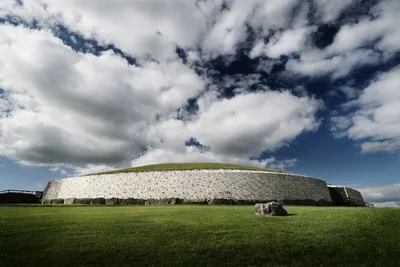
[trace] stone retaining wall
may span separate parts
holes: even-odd
[[[305,176],[282,173],[244,170],[187,170],[185,171],[145,172],[138,172],[84,176],[50,181],[45,189],[43,200],[48,203],[56,199],[69,200],[64,202],[70,203],[72,199],[98,199],[93,202],[104,202],[99,198],[110,199],[137,199],[144,200],[148,203],[160,204],[160,199],[178,199],[185,203],[195,203],[195,202],[215,204],[226,202],[221,200],[233,200],[238,204],[248,204],[256,201],[282,200],[288,204],[326,204],[332,201],[326,182],[322,180]]]
[[[365,206],[365,203],[362,196],[360,192],[352,188],[340,186],[332,185],[328,185],[328,189],[329,189],[331,195],[332,201],[335,205],[344,206],[352,205],[359,206]]]

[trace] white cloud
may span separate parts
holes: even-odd
[[[397,89],[400,88],[400,67],[396,67],[385,73],[381,73],[368,87],[364,89],[359,98],[351,101],[351,105],[356,108],[356,111],[346,115],[333,116],[331,119],[333,126],[332,131],[337,134],[346,135],[350,138],[356,140],[362,140],[361,148],[363,153],[388,152],[396,152],[400,151],[400,111],[398,107],[400,106],[400,91]]]
[[[335,79],[346,76],[357,66],[378,64],[381,60],[381,56],[380,53],[366,49],[357,50],[329,57],[326,53],[312,51],[310,52],[305,52],[301,55],[299,60],[293,59],[289,60],[286,65],[287,69],[300,74],[312,76],[328,75],[329,73]]]
[[[191,162],[219,162],[223,163],[226,162],[259,167],[263,167],[267,166],[276,169],[282,169],[293,166],[297,161],[294,159],[282,161],[279,161],[274,158],[273,157],[261,160],[250,160],[243,157],[235,157],[222,155],[218,155],[210,151],[203,151],[196,147],[190,146],[184,148],[183,151],[174,151],[170,149],[155,148],[147,152],[141,156],[137,158],[132,160],[132,166],[138,166],[150,164],[161,163]]]
[[[117,166],[128,165],[131,159],[148,147],[153,150],[134,160],[144,162],[149,158],[163,159],[153,153],[162,150],[164,155],[174,154],[176,159],[205,160],[219,160],[255,164],[247,158],[258,155],[263,150],[275,150],[291,141],[304,131],[314,130],[319,125],[314,115],[321,105],[318,101],[307,97],[298,98],[287,92],[267,92],[251,94],[241,94],[229,100],[217,100],[215,91],[205,92],[198,101],[199,111],[196,115],[187,116],[185,121],[176,120],[177,110],[183,107],[189,98],[195,97],[204,91],[205,80],[177,58],[158,62],[142,60],[140,67],[128,65],[127,61],[111,51],[105,51],[99,56],[75,52],[46,30],[33,30],[19,26],[3,25],[0,40],[0,52],[3,56],[0,65],[0,86],[6,90],[6,101],[1,102],[11,111],[0,115],[0,154],[15,159],[24,164],[55,165],[65,164],[79,173],[108,169]],[[192,136],[211,148],[209,152],[201,153],[190,152],[184,142]],[[269,159],[256,163],[284,167],[294,164],[294,160],[279,161]],[[237,85],[247,87],[255,77],[248,76],[249,81]]]
[[[338,17],[341,13],[343,11],[350,6],[350,5],[355,3],[355,1],[351,0],[332,1],[330,0],[316,0],[314,1],[317,7],[317,15],[322,22],[327,23],[331,22],[337,19]]]
[[[242,94],[230,99],[226,99],[215,102],[206,110],[202,110],[198,120],[188,127],[194,130],[195,136],[200,142],[211,146],[213,150],[219,153],[235,155],[244,155],[255,156],[264,150],[276,150],[286,143],[292,141],[300,132],[315,130],[318,126],[315,116],[316,111],[320,108],[321,103],[315,100],[307,97],[299,98],[294,96],[288,92],[277,92],[272,91],[249,94]]]
[[[361,145],[361,151],[364,153],[369,153],[386,152],[391,153],[400,151],[400,140],[390,140],[388,141],[374,141],[376,142],[371,141],[363,142]]]
[[[1,154],[28,162],[47,163],[115,163],[139,152],[146,143],[146,137],[141,135],[141,129],[149,123],[153,123],[157,114],[169,114],[184,105],[189,97],[193,97],[203,90],[204,82],[190,69],[178,61],[158,64],[151,62],[144,63],[142,68],[128,65],[126,61],[111,52],[106,52],[98,57],[93,55],[76,53],[48,32],[31,30],[21,27],[3,26],[0,42],[0,52],[3,56],[0,65],[0,86],[6,89],[11,110],[10,114],[4,113],[0,116],[1,124],[0,133],[2,137],[0,144]]]
[[[88,164],[82,167],[80,166],[74,166],[72,171],[70,172],[68,176],[73,177],[77,176],[82,175],[88,174],[101,172],[106,171],[111,171],[116,169],[118,169],[114,167],[109,165],[101,164]],[[64,171],[63,175],[64,174],[66,174],[69,172]]]
[[[351,125],[352,124],[351,119],[345,116],[331,116],[330,119],[330,130],[334,136],[338,138],[346,136],[346,134],[344,131],[348,129]]]
[[[398,48],[398,29],[391,24],[398,19],[392,10],[397,7],[396,1],[387,1],[377,6],[373,12],[380,15],[376,20],[362,19],[359,24],[343,26],[333,44],[321,52],[309,45],[308,37],[315,28],[308,21],[309,3],[297,0],[267,1],[259,0],[226,2],[227,9],[221,10],[222,1],[155,0],[151,1],[77,1],[38,0],[26,1],[21,7],[10,0],[0,2],[0,16],[17,16],[29,22],[37,21],[44,30],[32,30],[21,26],[1,25],[0,46],[0,87],[6,90],[0,101],[0,154],[27,164],[67,165],[79,173],[102,170],[124,165],[171,160],[211,161],[216,160],[258,165],[289,166],[295,163],[294,159],[278,161],[272,158],[261,161],[249,161],[248,157],[257,157],[263,150],[274,151],[287,145],[303,132],[316,130],[320,124],[316,114],[323,103],[307,96],[301,86],[295,88],[303,97],[297,97],[288,92],[292,87],[273,92],[264,86],[265,92],[246,93],[247,89],[261,80],[260,75],[247,75],[225,78],[219,84],[213,84],[206,74],[200,76],[189,66],[219,55],[231,55],[233,59],[239,45],[249,37],[248,27],[252,27],[255,40],[250,56],[254,58],[264,54],[275,60],[263,60],[256,69],[269,72],[280,56],[297,52],[301,58],[288,60],[286,70],[310,76],[329,75],[334,79],[344,77],[357,67],[384,61]],[[346,133],[352,139],[371,138],[363,144],[365,151],[380,150],[373,147],[392,147],[397,141],[397,94],[389,88],[397,85],[377,83],[384,93],[374,98],[374,89],[367,89],[360,97],[350,86],[339,88],[361,109],[348,121],[338,115],[333,120],[337,134]],[[111,44],[137,59],[138,66],[129,65],[125,59],[109,50],[98,56],[88,53],[79,53],[67,46],[50,31],[56,24],[61,24],[89,39],[95,39],[100,45]],[[336,5],[326,1],[317,1],[317,16],[324,22],[334,21],[349,4],[348,0]],[[237,95],[230,99],[218,99],[219,86],[233,86]],[[197,115],[184,111],[187,100],[199,96]],[[208,152],[185,146],[185,141],[193,137],[208,148]],[[185,65],[175,52],[178,45],[187,51],[189,64]],[[379,38],[375,48],[383,53],[362,48],[364,44]],[[372,113],[376,117],[373,125],[367,124]],[[365,36],[365,27],[371,27],[371,36]],[[384,80],[396,80],[391,76],[383,76]],[[271,37],[269,43],[264,44],[264,37]],[[360,39],[353,38],[353,34],[360,34]],[[78,40],[69,38],[76,44]]]
[[[288,54],[302,50],[308,34],[309,34],[310,30],[309,28],[300,28],[302,29],[289,30],[285,31],[278,37],[273,37],[271,41],[267,44],[266,49],[266,55],[272,58],[278,58],[279,56]]]
[[[272,57],[279,57],[279,54],[288,54],[299,50],[305,39],[305,35],[309,30],[304,27],[308,24],[307,17],[308,4],[295,0],[284,0],[280,1],[266,0],[253,0],[245,1],[237,0],[228,2],[229,9],[220,14],[216,22],[206,35],[202,43],[202,47],[206,53],[214,55],[232,55],[234,54],[238,44],[246,40],[248,33],[246,24],[257,30],[261,29],[263,35],[268,35],[269,31],[276,30],[289,27],[291,22],[297,28],[286,32],[281,36],[276,36],[274,41],[276,44],[265,47],[260,37],[259,43],[255,45],[251,54],[252,57],[258,57],[263,50]],[[301,7],[297,13],[291,13],[297,6]]]
[[[372,203],[376,206],[380,207],[385,206],[400,206],[400,184],[396,182],[396,184],[385,185],[379,186],[374,186],[362,188],[359,189],[365,201]]]
[[[307,97],[299,98],[292,95],[287,91],[283,92],[276,92],[271,91],[249,94],[242,94],[230,99],[217,100],[207,94],[199,99],[199,113],[189,121],[182,121],[174,119],[166,120],[151,127],[149,131],[152,147],[169,149],[178,155],[186,154],[187,148],[181,145],[191,137],[196,138],[200,143],[210,148],[209,152],[218,157],[228,159],[228,155],[235,161],[239,158],[247,158],[258,155],[265,150],[273,151],[290,142],[302,132],[315,130],[320,125],[314,115],[321,107],[321,102]],[[199,155],[190,153],[203,159],[207,153]],[[280,109],[283,105],[286,109]]]
[[[37,20],[43,26],[51,26],[61,22],[73,31],[78,32],[87,38],[93,38],[102,43],[112,43],[126,52],[136,57],[151,56],[161,60],[167,60],[175,58],[175,44],[187,49],[201,47],[205,53],[212,56],[221,55],[233,55],[239,43],[243,42],[248,34],[246,24],[255,29],[261,29],[264,36],[271,30],[286,28],[292,23],[300,28],[308,24],[307,15],[309,5],[298,0],[288,0],[274,1],[254,0],[244,1],[238,0],[224,1],[193,1],[179,0],[173,1],[165,0],[143,1],[120,1],[113,3],[101,0],[96,2],[75,0],[69,1],[45,0],[35,0],[29,1],[22,6],[15,5],[12,0],[8,0],[0,8],[0,15],[12,14],[29,21]],[[222,2],[229,8],[221,10]],[[300,7],[297,12],[291,13],[296,7]],[[127,33],[127,26],[130,33]]]
[[[391,0],[387,1],[382,1],[374,7],[372,13],[376,18],[373,19],[366,17],[357,23],[343,26],[338,33],[332,45],[327,50],[334,53],[350,51],[372,42],[377,42],[376,47],[377,48],[384,52],[391,53],[397,52],[400,48],[400,29],[396,26],[400,24],[400,19],[398,15],[398,11],[400,8],[400,2],[396,0]]]
[[[61,22],[73,31],[78,32],[87,38],[93,38],[102,43],[112,43],[124,51],[134,56],[140,57],[145,56],[151,56],[160,60],[167,60],[176,58],[175,49],[176,44],[185,48],[193,46],[198,43],[201,36],[208,27],[209,20],[220,6],[219,1],[208,2],[204,3],[200,2],[179,0],[175,1],[156,0],[152,1],[124,1],[112,2],[100,0],[95,2],[89,1],[80,1],[32,0],[25,3],[22,7],[9,4],[0,10],[0,14],[11,13],[30,21],[35,19],[42,25],[52,25]]]
[[[382,1],[373,7],[369,14],[365,14],[358,22],[351,23],[341,26],[334,39],[333,43],[324,49],[319,50],[311,46],[300,49],[300,59],[290,59],[285,67],[292,72],[308,76],[312,76],[331,75],[332,79],[336,79],[346,77],[354,70],[366,65],[377,65],[385,62],[400,50],[400,30],[397,26],[400,22],[398,11],[400,8],[400,2],[396,0],[390,0],[386,1]],[[318,11],[317,15],[325,22],[335,20],[342,10],[349,6],[351,1],[326,1],[322,0],[316,2]],[[255,47],[253,53],[262,51],[261,46]]]
[[[278,58],[282,55],[286,55],[303,50],[308,35],[312,29],[310,28],[301,28],[297,29],[290,29],[283,32],[279,32],[274,35],[266,45],[261,41],[255,45],[249,55],[253,58],[260,56],[262,54],[264,54],[271,58]]]
[[[375,206],[373,207],[391,207],[396,208],[400,207],[400,201],[389,201],[387,202],[373,202],[371,203]]]
[[[268,34],[269,31],[278,29],[287,28],[289,27],[291,22],[299,27],[304,26],[304,18],[308,5],[298,0],[283,0],[279,1],[271,0],[259,0],[252,3],[256,3],[254,12],[249,20],[250,25],[254,28],[260,27],[264,34]],[[291,13],[299,4],[303,4],[304,8],[296,17]]]
[[[345,85],[340,87],[339,90],[344,93],[347,99],[353,99],[359,96],[362,91],[358,89],[351,86]]]
[[[217,54],[234,54],[236,50],[236,44],[244,41],[247,36],[247,30],[245,26],[245,23],[253,10],[255,1],[234,1],[230,7],[229,11],[224,11],[219,19],[206,35],[206,36],[202,43],[202,47],[206,53]]]

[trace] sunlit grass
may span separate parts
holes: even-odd
[[[218,265],[249,266],[348,266],[399,266],[400,258],[400,209],[357,208],[349,207],[311,207],[289,206],[285,207],[292,216],[282,217],[261,217],[254,214],[252,206],[113,206],[47,206],[34,205],[30,206],[0,206],[0,266],[182,266],[214,266]]]

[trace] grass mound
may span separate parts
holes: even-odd
[[[72,206],[0,206],[0,266],[189,266],[386,266],[399,266],[400,258],[400,208],[313,207],[284,206],[291,216],[283,217],[263,217],[254,215],[253,206]]]
[[[280,172],[284,172],[281,170],[275,170],[264,168],[234,164],[224,163],[166,163],[164,164],[158,164],[142,166],[123,169],[87,174],[88,175],[111,174],[116,173],[139,172],[163,171],[184,170],[195,170],[206,169],[210,170],[215,169],[220,169],[243,170],[267,171]]]

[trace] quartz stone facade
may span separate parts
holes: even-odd
[[[289,204],[301,204],[301,201],[332,203],[326,181],[305,176],[283,173],[260,171],[238,170],[183,170],[177,171],[137,172],[83,176],[50,181],[44,192],[43,200],[62,199],[95,199],[100,198],[109,199],[113,198],[122,199],[138,199],[151,200],[175,198],[183,200],[183,204],[187,200],[203,200],[222,199],[233,200],[244,203],[255,200],[284,200]]]

